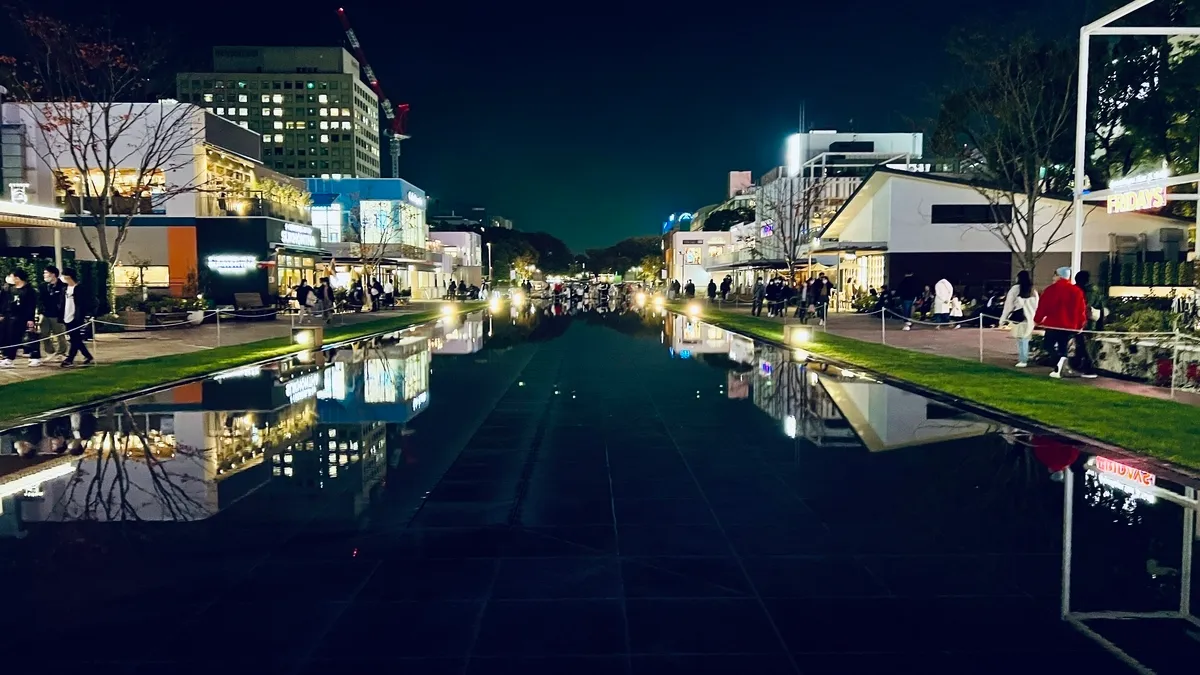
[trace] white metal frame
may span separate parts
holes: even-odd
[[[1074,232],[1072,258],[1072,270],[1079,271],[1082,264],[1082,231],[1084,223],[1083,203],[1086,198],[1084,188],[1086,153],[1088,82],[1090,38],[1096,35],[1174,36],[1185,35],[1200,36],[1200,27],[1115,27],[1111,24],[1152,3],[1155,0],[1136,0],[1080,28],[1079,68],[1077,87],[1074,174]],[[1193,176],[1189,181],[1183,182],[1197,182]]]
[[[1098,619],[1177,619],[1186,621],[1200,628],[1200,619],[1193,615],[1190,600],[1193,569],[1193,552],[1196,535],[1197,512],[1200,508],[1196,487],[1185,487],[1182,494],[1156,486],[1136,485],[1137,490],[1180,506],[1184,509],[1182,524],[1182,547],[1180,569],[1180,597],[1178,610],[1139,612],[1113,611],[1075,612],[1071,610],[1071,584],[1074,508],[1074,471],[1069,467],[1064,470],[1063,543],[1060,615],[1062,619],[1138,672],[1150,675],[1154,672],[1109,640],[1087,625],[1086,621]],[[1089,461],[1084,472],[1097,473]]]

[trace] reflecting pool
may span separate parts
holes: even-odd
[[[990,420],[941,401],[681,316],[656,312],[527,304],[428,325],[23,424],[0,433],[0,580],[11,618],[4,642],[9,664],[39,671],[185,672],[231,666],[277,672],[333,672],[368,666],[409,673],[1008,673],[1016,671],[1182,672],[1200,656],[1200,625],[1192,614],[1195,479],[1176,469]]]

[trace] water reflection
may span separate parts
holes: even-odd
[[[1121,657],[1167,673],[1194,662],[1200,625],[1192,614],[1195,479],[1171,467],[988,419],[859,372],[813,361],[805,353],[754,341],[690,318],[648,308],[614,306],[601,313],[580,303],[528,303],[397,333],[321,354],[233,372],[77,414],[45,419],[0,434],[0,536],[20,554],[78,524],[81,540],[115,530],[112,521],[175,521],[160,529],[206,553],[272,555],[290,564],[296,532],[302,556],[328,539],[342,561],[359,554],[346,533],[384,548],[415,534],[439,561],[463,551],[499,558],[504,532],[527,528],[539,538],[521,541],[525,556],[584,547],[592,556],[614,532],[649,556],[679,555],[683,565],[700,552],[737,551],[750,574],[786,562],[798,571],[764,574],[784,597],[854,598],[864,614],[893,611],[907,599],[931,604],[926,621],[967,608],[1001,617],[979,625],[977,640],[1004,640],[1028,615],[1007,608],[1015,602],[1057,622],[1057,615]],[[704,574],[682,566],[668,575],[671,585]],[[838,618],[838,606],[826,603],[820,616]],[[45,559],[30,554],[30,569],[42,570]],[[720,576],[722,593],[741,586]],[[180,583],[165,572],[159,589]],[[614,365],[626,353],[637,366]]]

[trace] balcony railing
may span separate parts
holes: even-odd
[[[147,215],[166,212],[161,204],[156,210],[151,197],[128,197],[117,195],[112,195],[108,209],[103,208],[103,199],[96,197],[81,197],[73,195],[61,195],[56,197],[56,204],[63,208],[66,215],[96,214],[104,212],[108,215]]]
[[[203,217],[237,217],[242,216],[269,217],[303,223],[310,223],[309,209],[295,205],[281,203],[256,195],[216,195],[208,193],[196,194],[197,202],[197,215]]]

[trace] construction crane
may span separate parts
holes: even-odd
[[[343,8],[338,8],[337,12],[348,40],[363,70],[369,85],[376,94],[389,127],[386,133],[389,140],[389,148],[392,166],[392,178],[399,178],[400,143],[410,137],[405,133],[409,104],[405,103],[394,106],[384,93],[378,80],[363,51],[361,44],[354,31]]]

